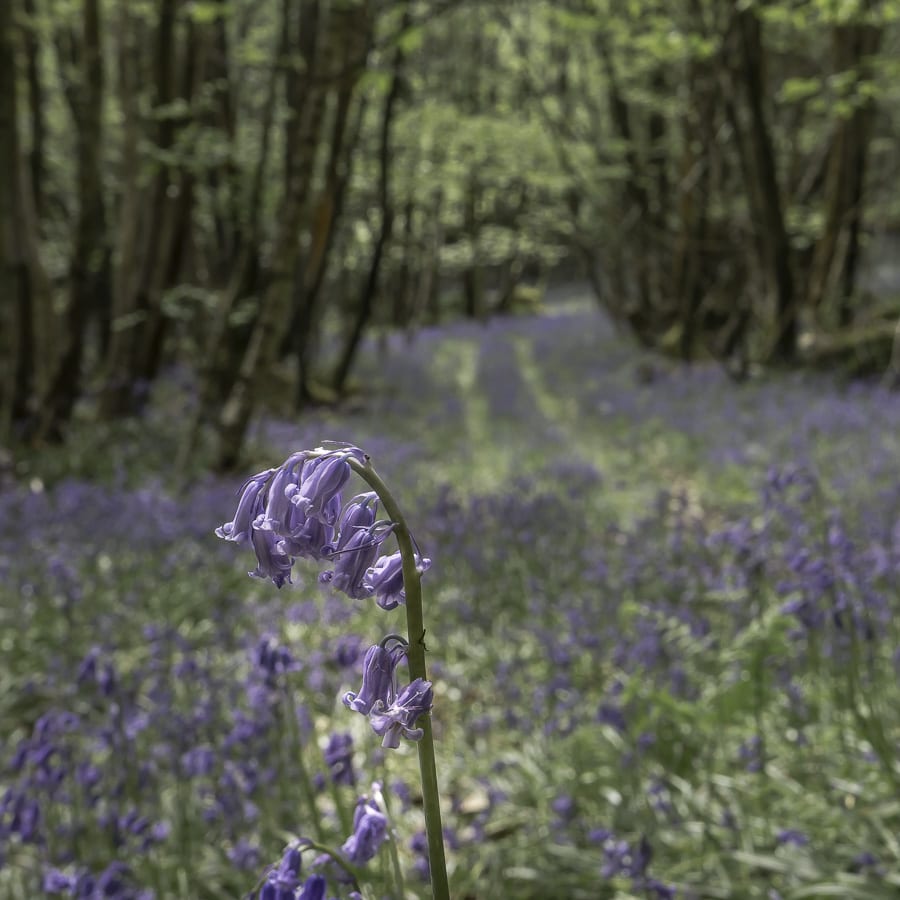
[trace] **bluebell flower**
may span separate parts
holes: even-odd
[[[375,523],[378,499],[375,492],[367,492],[355,496],[348,502],[341,515],[339,525],[339,537],[333,551],[339,551],[343,550],[350,538],[360,530],[367,530]]]
[[[334,537],[335,529],[316,518],[309,518],[295,506],[291,506],[287,514],[285,529],[277,546],[279,550],[290,556],[321,560],[328,557]],[[335,515],[339,509],[340,498],[334,498]]]
[[[268,469],[253,476],[244,483],[237,509],[233,520],[222,525],[214,531],[220,538],[239,543],[248,543],[254,522],[260,514],[262,509],[262,493],[268,481],[276,470]]]
[[[390,610],[405,602],[405,594],[402,567],[402,554],[398,551],[391,555],[380,557],[371,568],[367,570],[365,577],[365,583],[375,596],[376,602],[382,609]],[[416,566],[420,574],[426,571],[431,565],[431,560],[427,558],[422,558],[416,555]]]
[[[333,783],[352,786],[356,783],[356,779],[352,764],[353,746],[352,736],[348,733],[333,733],[324,751],[324,760],[330,771]]]
[[[298,466],[305,457],[305,453],[295,453],[290,456],[276,471],[268,484],[264,509],[253,523],[254,528],[279,534],[285,532],[285,525],[290,507],[290,492],[296,489],[299,476],[298,471]]]
[[[300,884],[300,873],[302,862],[301,850],[295,846],[289,846],[285,851],[277,867],[270,871],[260,892],[259,900],[295,900],[296,889]]]
[[[433,704],[433,690],[431,682],[417,678],[400,692],[388,708],[381,712],[371,711],[370,722],[375,733],[383,737],[382,746],[394,749],[398,747],[401,735],[407,739],[417,741],[424,735],[423,729],[414,727],[416,722],[423,714],[430,712]]]
[[[235,843],[227,852],[228,860],[238,868],[244,870],[252,870],[258,868],[260,861],[260,848],[256,844],[251,842],[242,836]]]
[[[793,829],[782,829],[776,836],[776,841],[778,845],[785,845],[804,846],[809,844],[809,837],[803,832]]]
[[[296,899],[297,900],[324,900],[326,891],[326,880],[322,875],[314,874],[308,877]]]
[[[363,664],[363,672],[361,689],[358,693],[348,692],[343,697],[343,705],[366,716],[374,710],[386,709],[392,703],[395,692],[395,669],[404,652],[401,648],[388,649],[380,645],[373,645],[366,653]]]
[[[341,847],[341,852],[353,865],[361,865],[371,860],[388,837],[388,822],[375,801],[362,797],[358,802],[354,813],[353,832]]]
[[[295,668],[294,660],[289,649],[280,645],[270,636],[263,636],[256,647],[254,654],[254,661],[261,671],[268,683],[273,683],[278,676]]]
[[[42,888],[45,893],[50,894],[72,893],[75,889],[78,881],[77,876],[68,874],[54,867],[50,867],[44,871],[42,882]]]
[[[375,561],[381,544],[390,532],[390,527],[377,523],[367,529],[361,529],[352,534],[342,549],[335,553],[336,561],[333,569],[322,573],[319,581],[329,584],[336,590],[343,592],[353,599],[363,599],[372,593],[371,587],[366,584],[366,573]]]
[[[282,587],[284,583],[291,583],[291,573],[293,561],[289,555],[278,549],[279,542],[274,532],[258,528],[252,528],[251,540],[257,559],[257,568],[249,573],[252,577],[271,579],[278,589]]]
[[[307,517],[316,518],[328,525],[334,525],[340,508],[340,494],[351,474],[351,469],[344,456],[336,455],[310,459],[304,465],[302,471],[302,479],[297,487],[289,490],[288,495],[291,503],[298,507]],[[334,504],[336,498],[338,502]]]

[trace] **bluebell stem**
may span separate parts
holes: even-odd
[[[380,607],[390,610],[405,602],[408,643],[405,649],[412,682],[398,693],[393,679],[399,651],[373,647],[367,655],[363,685],[358,694],[348,693],[344,699],[349,707],[368,715],[374,730],[383,737],[383,747],[397,747],[402,736],[419,742],[419,759],[433,895],[438,900],[449,898],[434,751],[430,720],[434,692],[426,674],[421,576],[431,562],[418,554],[402,513],[390,492],[360,448],[332,444],[332,448],[295,452],[277,469],[259,473],[245,483],[234,519],[216,530],[219,537],[252,545],[259,563],[251,575],[272,580],[278,588],[290,581],[294,559],[299,556],[334,560],[333,568],[322,573],[319,580],[357,600],[374,595]],[[342,509],[341,492],[353,471],[373,490],[356,496]],[[396,536],[399,552],[378,558],[380,547],[389,534]],[[380,500],[389,520],[376,522],[376,505]]]

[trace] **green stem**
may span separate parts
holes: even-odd
[[[304,760],[304,748],[297,720],[297,711],[291,693],[286,684],[282,684],[279,689],[283,699],[283,705],[292,753],[290,754],[297,764],[300,788],[310,816],[311,825],[318,841],[323,841],[325,836],[316,801],[315,790]]]
[[[404,518],[392,494],[367,460],[365,465],[350,457],[349,465],[377,494],[395,527],[394,531],[401,554],[409,646],[406,652],[411,680],[418,678],[427,679],[425,656],[425,632],[420,572],[417,568],[415,550],[412,539]],[[425,731],[418,745],[418,751],[433,900],[450,900],[446,867],[433,736],[430,714],[422,717],[417,724]]]

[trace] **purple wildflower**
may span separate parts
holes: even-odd
[[[277,867],[268,874],[266,882],[260,892],[259,900],[295,900],[295,892],[300,883],[300,871],[302,863],[302,857],[300,849],[295,846],[289,846],[285,851]]]
[[[288,511],[283,536],[277,546],[280,551],[291,556],[309,558],[317,560],[325,559],[329,551],[334,535],[334,528],[324,523],[319,519],[306,517],[298,507],[291,506]],[[333,505],[339,510],[340,498],[334,498]]]
[[[336,455],[308,460],[303,466],[301,482],[296,487],[290,488],[286,492],[290,502],[296,506],[308,517],[318,519],[328,526],[334,525],[340,508],[340,493],[351,475],[351,469],[344,456]],[[337,505],[333,502],[337,498]]]
[[[376,854],[388,836],[387,820],[375,801],[362,796],[358,802],[354,815],[353,832],[342,845],[341,850],[351,864],[361,865],[371,860]]]
[[[402,554],[398,551],[391,555],[380,557],[371,568],[367,570],[365,577],[366,584],[375,595],[376,602],[382,609],[390,610],[405,602],[405,594],[402,567]],[[416,555],[416,567],[420,574],[428,570],[431,564],[431,560],[427,558],[422,558]]]
[[[374,492],[367,492],[355,496],[347,504],[340,518],[339,529],[339,539],[332,552],[343,550],[350,538],[360,530],[367,530],[375,523],[378,498]]]
[[[278,534],[284,533],[289,510],[292,491],[296,490],[299,477],[298,466],[306,457],[305,452],[291,454],[276,471],[269,485],[266,500],[265,511],[254,521],[254,528],[266,531],[272,531]]]
[[[370,722],[375,733],[383,737],[382,746],[394,749],[398,747],[401,735],[411,740],[417,741],[424,735],[423,729],[415,727],[416,720],[431,710],[433,701],[432,683],[417,677],[413,682],[406,686],[383,713],[372,711],[370,715]]]
[[[356,783],[356,779],[352,764],[353,746],[352,736],[348,733],[333,733],[324,751],[324,760],[330,771],[333,783],[352,786]]]
[[[54,867],[50,867],[43,873],[42,889],[47,894],[55,894],[66,893],[70,894],[75,890],[78,880],[76,876],[68,874]]]
[[[326,880],[322,875],[314,874],[309,876],[295,900],[324,900],[327,885]]]
[[[804,846],[809,844],[809,837],[803,832],[793,829],[785,829],[778,832],[776,836],[776,841],[778,845],[785,845]]]
[[[253,577],[272,580],[276,587],[280,588],[286,583],[291,583],[291,572],[293,560],[278,547],[279,542],[273,531],[253,527],[251,538],[252,544],[257,557],[258,567],[249,573]]]
[[[374,710],[384,710],[392,703],[395,692],[395,672],[397,664],[404,654],[404,648],[388,649],[380,645],[373,645],[366,653],[363,664],[362,684],[359,693],[347,692],[343,698],[343,705],[366,716]]]
[[[335,554],[337,559],[333,570],[323,572],[319,579],[324,583],[328,583],[335,589],[343,592],[353,599],[362,599],[369,596],[372,591],[365,581],[366,573],[376,559],[380,545],[389,533],[389,529],[378,523],[367,529],[360,529],[351,536],[342,549]]]
[[[276,470],[268,469],[253,476],[244,483],[237,509],[233,520],[217,528],[215,533],[221,538],[239,543],[249,543],[252,526],[261,511],[261,495],[269,479]]]

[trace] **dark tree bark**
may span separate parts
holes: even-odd
[[[869,145],[875,111],[874,101],[870,98],[855,99],[852,113],[837,120],[829,149],[824,182],[824,223],[822,233],[815,246],[809,274],[808,303],[816,311],[827,305],[832,305],[838,326],[845,327],[852,323],[854,296],[864,209],[864,191]],[[835,69],[840,75],[857,71],[857,79],[869,77],[870,60],[880,47],[882,28],[871,24],[854,22],[835,26],[832,38]],[[867,11],[872,3],[865,3]]]
[[[24,156],[19,135],[19,97],[17,71],[19,41],[15,26],[13,3],[0,3],[0,297],[4,302],[0,303],[0,365],[4,368],[0,393],[0,439],[12,437],[14,424],[28,430],[33,429],[36,400],[46,388],[56,329],[52,311],[50,286],[40,259],[38,234],[31,179]]]
[[[82,31],[79,48],[80,78],[73,88],[72,110],[76,144],[76,187],[77,209],[69,269],[69,294],[62,345],[48,390],[41,403],[39,431],[42,437],[60,439],[80,393],[82,362],[87,321],[91,315],[101,324],[99,331],[101,348],[108,330],[110,299],[110,259],[103,198],[102,172],[104,79],[99,0],[82,0]]]
[[[338,395],[343,393],[366,327],[372,316],[381,267],[386,249],[392,237],[395,214],[394,202],[391,191],[391,137],[396,108],[403,89],[406,57],[401,43],[397,42],[392,61],[392,77],[385,99],[381,123],[379,147],[379,202],[381,210],[381,221],[368,273],[363,286],[355,316],[334,372],[333,384]],[[404,8],[402,31],[409,27],[411,20],[411,6],[407,3]]]
[[[746,161],[749,167],[747,179],[762,264],[775,298],[775,336],[772,353],[773,358],[782,362],[792,361],[796,356],[798,327],[798,307],[793,275],[790,242],[785,221],[781,192],[777,177],[775,152],[765,107],[767,93],[761,23],[754,8],[736,10],[732,21],[737,61],[734,75],[746,106],[746,121],[743,137],[747,147]]]
[[[37,0],[24,0],[23,7],[28,20],[25,30],[25,47],[30,139],[29,166],[35,210],[39,223],[45,212],[44,184],[46,168],[45,149],[46,126],[44,115],[44,88],[41,76],[39,61],[40,44],[38,39],[36,21],[39,11]]]
[[[287,90],[291,114],[286,125],[286,155],[284,192],[260,309],[231,391],[218,419],[217,438],[217,462],[220,468],[229,468],[238,460],[263,377],[277,357],[291,313],[297,269],[300,262],[303,236],[309,232],[310,192],[318,152],[322,144],[323,125],[329,90],[340,86],[340,73],[360,66],[358,58],[360,27],[367,35],[370,24],[368,4],[345,0],[337,4],[320,29],[311,30],[322,10],[320,0],[302,0],[297,19],[300,35],[297,51],[303,62],[302,68],[288,75]],[[295,79],[302,76],[303,90]]]
[[[187,119],[173,108],[175,99],[190,101],[194,78],[194,30],[190,22],[186,23],[184,47],[178,42],[177,17],[180,0],[160,0],[159,15],[153,41],[152,80],[156,113],[153,134],[157,158],[155,175],[146,189],[136,183],[137,172],[126,171],[126,193],[122,207],[125,226],[121,234],[120,264],[122,271],[117,279],[114,316],[117,321],[110,341],[106,382],[101,400],[101,413],[108,418],[140,411],[146,396],[146,388],[155,376],[160,363],[167,324],[162,305],[163,293],[177,281],[189,232],[193,201],[193,176],[186,167],[172,160],[178,135]],[[138,153],[139,130],[136,93],[141,79],[135,58],[122,58],[126,142],[123,162],[141,163]],[[123,10],[128,32],[123,37],[123,53],[135,54],[134,23]],[[141,223],[131,232],[125,213]]]
[[[310,388],[310,363],[316,339],[320,294],[332,249],[336,227],[342,213],[346,188],[351,175],[353,155],[359,136],[364,108],[360,103],[351,121],[351,110],[357,84],[364,69],[371,38],[370,31],[360,27],[358,15],[351,6],[333,14],[343,17],[339,29],[347,36],[341,40],[346,46],[343,70],[338,76],[333,120],[323,187],[317,196],[310,221],[310,245],[304,261],[291,324],[291,336],[296,365],[295,408],[299,410],[313,397]]]

